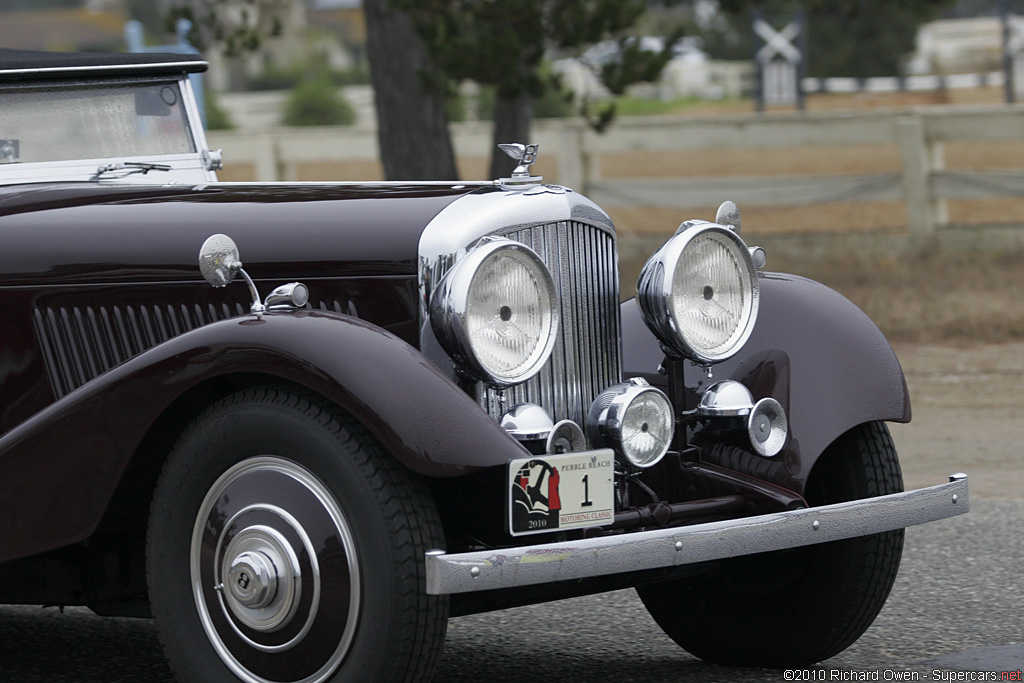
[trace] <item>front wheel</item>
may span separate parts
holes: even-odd
[[[894,582],[901,557],[904,532],[900,530],[781,551],[740,557],[717,562],[701,575],[636,588],[651,616],[671,638],[693,655],[713,663],[784,668],[810,665],[835,655],[853,643],[867,629],[882,608]],[[847,432],[829,447],[815,466],[805,492],[810,505],[824,505],[903,491],[901,471],[893,444],[885,423],[866,423]]]
[[[244,681],[248,683],[340,683],[344,681],[428,681],[443,645],[447,614],[447,599],[424,593],[424,552],[443,546],[437,511],[423,483],[401,468],[352,418],[312,395],[280,388],[248,390],[218,402],[197,419],[175,445],[159,481],[150,517],[147,558],[150,598],[160,638],[171,667],[182,682]]]

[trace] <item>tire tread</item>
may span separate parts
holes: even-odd
[[[397,626],[388,641],[388,651],[377,680],[399,683],[418,683],[431,680],[442,653],[448,616],[448,597],[426,594],[425,551],[445,547],[438,512],[425,482],[398,463],[355,418],[315,393],[299,388],[269,385],[247,389],[227,397],[204,411],[180,436],[161,472],[161,482],[167,479],[169,470],[176,467],[174,454],[183,446],[228,431],[233,412],[254,405],[283,409],[302,416],[331,436],[361,474],[378,506],[381,520],[387,529],[395,575],[394,613],[391,623]],[[167,502],[176,499],[174,490],[155,496],[150,517],[167,513]],[[169,663],[178,680],[192,682],[192,673],[181,668],[165,642]],[[147,564],[160,561],[154,555],[152,538],[147,545]]]

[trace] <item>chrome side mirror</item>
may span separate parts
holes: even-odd
[[[716,216],[715,223],[727,227],[737,234],[741,234],[741,218],[739,210],[735,203],[727,200],[720,205],[717,211]],[[766,264],[766,252],[762,247],[749,247],[752,259],[756,268],[761,270]]]
[[[252,313],[261,314],[269,308],[303,308],[309,300],[307,287],[303,283],[295,282],[279,286],[270,293],[264,302],[260,304],[260,297],[253,281],[242,267],[237,246],[229,236],[222,234],[214,234],[205,241],[200,250],[199,257],[200,272],[209,284],[216,288],[223,288],[232,282],[236,274],[240,274],[245,280],[250,290],[253,302],[250,309]]]
[[[236,274],[241,274],[249,287],[253,302],[250,309],[252,313],[259,314],[264,312],[266,308],[260,301],[259,294],[252,280],[242,267],[237,246],[229,236],[222,234],[214,234],[205,241],[200,250],[199,257],[199,268],[204,278],[212,286],[216,288],[224,287],[232,282]]]
[[[202,246],[199,255],[199,264],[200,272],[209,284],[216,288],[223,288],[234,279],[235,274],[241,270],[242,264],[239,260],[239,254],[237,246],[229,236],[221,234],[214,234],[207,239]]]

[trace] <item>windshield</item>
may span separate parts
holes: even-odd
[[[101,85],[97,86],[68,85],[25,86],[0,90],[0,163],[27,163],[79,159],[97,159],[190,153],[196,151],[190,132],[178,84],[173,82]]]

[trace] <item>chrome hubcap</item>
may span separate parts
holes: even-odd
[[[201,623],[212,646],[230,670],[246,683],[320,683],[330,678],[345,657],[354,636],[359,607],[360,578],[352,533],[337,501],[323,483],[302,466],[282,458],[266,456],[247,459],[230,468],[212,486],[200,506],[192,534],[190,565],[193,593]],[[322,598],[331,598],[330,609],[321,609]]]
[[[266,606],[276,594],[277,582],[276,569],[265,553],[255,553],[247,552],[240,555],[232,562],[228,577],[228,584],[231,589],[231,596],[236,604],[242,607],[250,609],[258,609]]]
[[[269,526],[256,525],[245,529],[233,537],[224,551],[220,574],[226,606],[235,617],[247,626],[258,631],[270,633],[279,630],[291,622],[299,605],[302,588],[302,574],[297,554],[284,536]],[[286,512],[263,507],[285,520]],[[242,510],[239,515],[258,509],[255,505]]]

